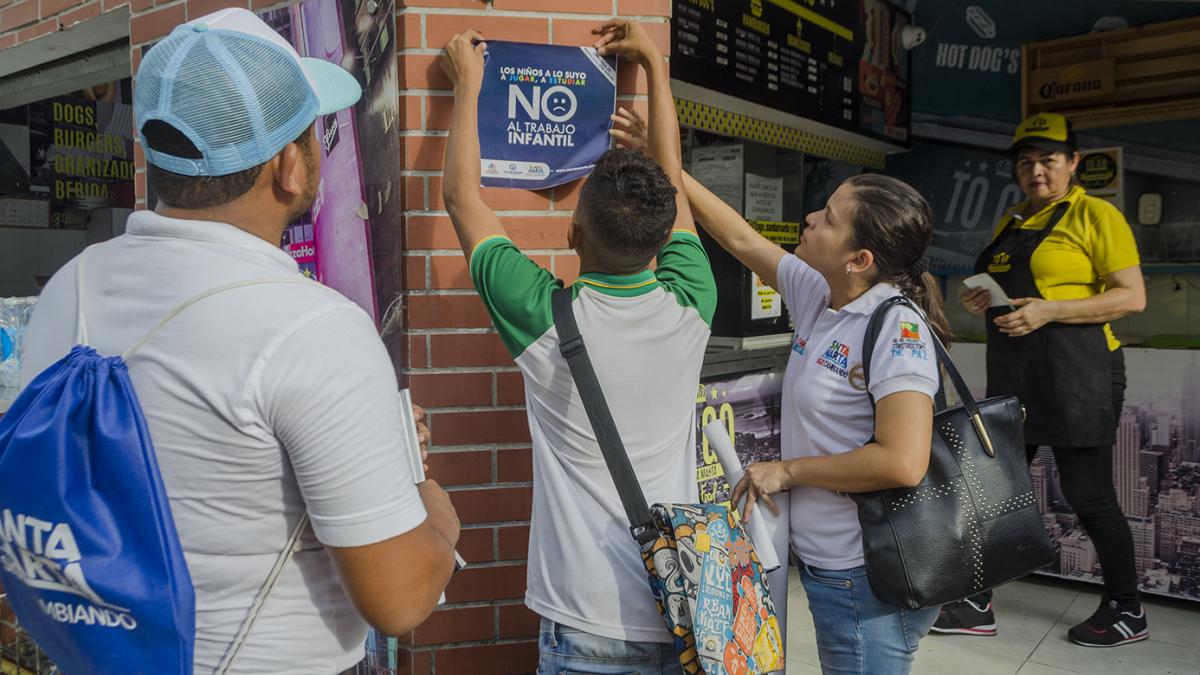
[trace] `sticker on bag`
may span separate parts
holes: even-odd
[[[663,534],[674,538],[674,547],[664,547],[659,553],[673,552],[677,557],[682,586],[676,593],[686,599],[687,610],[674,612],[677,617],[690,617],[699,665],[707,675],[737,675],[772,672],[783,663],[784,643],[760,561],[745,531],[724,505],[655,505],[654,512]]]

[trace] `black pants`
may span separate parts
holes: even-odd
[[[1067,503],[1078,516],[1081,524],[1096,550],[1103,572],[1103,579],[1106,594],[1124,605],[1133,606],[1139,602],[1134,545],[1130,527],[1118,501],[1112,478],[1112,446],[1099,447],[1054,447],[1053,451],[1059,475],[1059,482]],[[1112,353],[1112,366],[1114,423],[1118,423],[1124,400],[1126,381],[1123,352],[1119,349]],[[988,591],[971,598],[978,604],[990,603],[992,592]],[[1032,462],[1040,446],[1026,445],[1027,461]]]

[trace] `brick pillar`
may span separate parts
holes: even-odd
[[[453,33],[474,28],[487,38],[570,45],[591,43],[590,29],[616,14],[646,20],[664,52],[668,47],[670,0],[497,0],[489,5],[479,0],[400,0],[397,17],[400,53],[405,187],[404,253],[408,359],[404,374],[416,400],[430,410],[434,447],[430,460],[431,474],[448,487],[464,526],[459,549],[471,564],[452,581],[447,593],[448,604],[402,642],[402,672],[454,675],[470,673],[529,673],[536,669],[537,617],[523,605],[531,493],[531,456],[521,377],[497,336],[472,286],[464,259],[441,198],[443,157],[453,98],[438,62],[440,49]],[[541,192],[487,189],[484,198],[498,213],[517,245],[557,276],[570,283],[579,273],[579,259],[566,248],[566,230],[578,197],[579,183]],[[645,80],[625,64],[619,71],[619,105],[631,105],[646,113]]]
[[[0,0],[0,53],[7,48],[32,41],[61,30],[67,30],[102,14],[127,6],[130,0]]]

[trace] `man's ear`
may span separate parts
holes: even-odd
[[[272,160],[275,188],[293,196],[303,196],[307,183],[307,167],[304,161],[303,150],[297,143],[293,142],[285,146]]]

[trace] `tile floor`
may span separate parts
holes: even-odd
[[[1150,640],[1113,649],[1090,649],[1077,646],[1066,639],[1067,628],[1089,617],[1099,604],[1099,586],[1040,577],[1007,585],[997,592],[994,602],[1000,632],[996,637],[945,636],[931,635],[923,640],[912,671],[919,675],[1042,675],[1071,674],[1200,675],[1200,604],[1147,596],[1146,601],[1151,634]],[[789,610],[787,675],[820,675],[811,618],[797,573],[794,569],[789,584]]]

